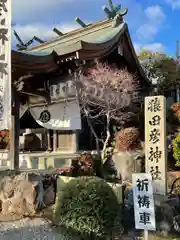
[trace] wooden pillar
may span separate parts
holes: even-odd
[[[53,151],[57,151],[57,132],[58,131],[54,130],[53,135]]]
[[[20,126],[19,112],[20,108],[20,98],[19,93],[14,86],[13,88],[12,86],[12,112],[11,121],[10,138],[10,153],[11,169],[19,169],[19,144]]]
[[[74,131],[73,134],[73,142],[72,151],[76,153],[79,149],[79,137],[78,139],[79,135],[78,137],[78,131]]]
[[[90,135],[89,139],[90,149],[93,150],[93,135],[91,130],[90,129],[88,130]]]
[[[47,150],[50,151],[52,150],[51,145],[51,141],[50,130],[47,130]]]
[[[179,102],[180,100],[180,90],[178,84],[176,87],[176,102]]]

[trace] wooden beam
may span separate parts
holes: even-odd
[[[50,151],[52,150],[51,145],[51,140],[50,131],[48,128],[47,133],[47,150]]]
[[[66,62],[67,58],[69,61],[72,61],[76,59],[77,59],[76,53],[70,53],[72,54],[68,54],[63,56],[59,56],[57,62],[57,63]]]
[[[20,99],[19,94],[13,84],[12,85],[12,99],[13,101],[11,121],[10,138],[10,153],[11,169],[19,169],[19,145],[20,127],[19,111],[20,109]]]
[[[87,25],[78,17],[76,17],[75,20],[81,27],[85,28]]]
[[[26,79],[34,77],[34,75],[30,74],[26,74],[28,75],[24,75],[20,77],[19,77],[18,81],[14,81],[14,83],[15,85],[22,81],[26,80]]]
[[[34,40],[40,43],[41,44],[46,42],[36,36],[34,36]]]
[[[54,130],[53,135],[53,151],[57,151],[57,132],[58,131]]]
[[[33,92],[25,91],[24,90],[19,92],[22,94],[29,95],[29,96],[42,97],[48,98],[48,93],[44,92],[46,91],[40,92],[42,91],[34,90]]]
[[[79,59],[79,53],[80,52],[76,51],[76,59]]]
[[[56,28],[54,28],[53,31],[59,36],[63,36],[64,34]]]

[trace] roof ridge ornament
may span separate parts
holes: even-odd
[[[76,17],[75,20],[81,27],[85,28],[87,25],[78,17]]]
[[[123,22],[123,16],[127,14],[128,10],[126,7],[124,10],[121,10],[121,4],[117,5],[114,5],[112,1],[113,0],[108,0],[109,6],[109,8],[108,8],[105,6],[103,6],[103,9],[106,14],[107,14],[109,20],[110,19],[114,19],[115,21],[115,23],[113,23],[113,27],[116,27]]]
[[[16,31],[16,30],[13,29],[13,33],[16,38],[18,42],[18,44],[16,44],[17,49],[18,51],[27,50],[28,46],[30,46],[33,42],[33,38],[28,41],[29,42],[24,43]]]

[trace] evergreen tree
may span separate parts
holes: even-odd
[[[172,89],[176,88],[176,86],[180,84],[180,68],[178,62],[176,61],[172,58],[162,53],[154,53],[150,51],[146,50],[142,50],[139,55],[139,59],[142,66],[147,76],[150,80],[152,83],[157,84],[159,91],[164,91],[168,89]]]

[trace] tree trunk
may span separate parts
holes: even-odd
[[[104,143],[102,152],[101,157],[104,164],[105,160],[105,157],[106,149],[108,145],[110,138],[111,134],[110,136],[110,120],[109,111],[106,115],[106,139]]]
[[[89,117],[88,111],[85,107],[84,110],[87,120],[88,125],[90,128],[92,133],[95,138],[96,144],[97,155],[99,159],[100,163],[100,166],[97,168],[99,169],[97,173],[96,171],[96,173],[98,177],[103,178],[103,165],[102,163],[101,152],[99,144],[99,139],[90,120]]]
[[[95,138],[96,144],[96,148],[98,156],[101,158],[101,153],[99,145],[99,139],[97,135],[91,122],[89,118],[89,115],[87,110],[85,108],[84,110],[87,120],[88,126],[90,127],[91,131]]]

